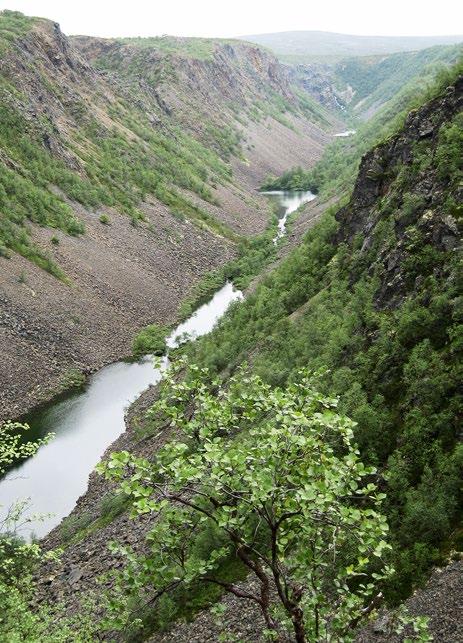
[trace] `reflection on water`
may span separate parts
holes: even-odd
[[[31,439],[42,437],[51,432],[55,434],[53,440],[41,447],[35,456],[21,463],[0,482],[0,520],[10,506],[17,500],[30,498],[31,513],[52,513],[53,515],[40,522],[34,521],[24,529],[23,536],[33,533],[38,537],[43,537],[72,511],[77,500],[86,490],[88,477],[108,446],[125,430],[124,415],[127,408],[136,397],[151,385],[159,382],[168,363],[168,358],[164,357],[159,368],[154,368],[152,357],[146,357],[139,362],[133,363],[121,361],[106,367],[91,376],[85,389],[49,406],[44,410],[31,415],[28,421],[31,426]],[[187,320],[179,325],[167,339],[168,348],[176,348],[186,337],[194,339],[211,331],[215,323],[225,312],[231,303],[242,298],[242,294],[228,282],[208,303],[202,306]],[[310,191],[276,191],[265,193],[269,198],[277,201],[279,221],[275,243],[285,234],[287,217],[303,204],[316,198]]]
[[[278,218],[278,230],[273,243],[277,243],[279,239],[285,235],[287,219],[290,214],[294,212],[303,204],[313,200],[317,197],[310,191],[264,191],[263,194],[276,201],[279,207]]]
[[[136,363],[118,362],[104,368],[91,376],[85,390],[68,397],[31,416],[31,437],[37,438],[52,432],[56,434],[53,440],[39,449],[35,456],[23,462],[6,476],[0,483],[0,519],[15,500],[30,498],[31,513],[53,513],[54,515],[40,522],[34,521],[23,530],[26,537],[31,531],[38,537],[43,537],[72,510],[78,497],[86,491],[88,477],[106,449],[125,430],[124,415],[130,403],[150,385],[158,383],[169,360],[164,357],[160,368],[154,368],[152,357],[147,357]],[[177,327],[167,341],[169,348],[177,346],[182,335],[186,332],[192,338],[198,337],[210,331],[232,302],[241,298],[242,294],[234,288],[232,284],[228,283],[216,293],[210,302],[200,307],[188,320]]]

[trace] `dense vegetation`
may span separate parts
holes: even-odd
[[[67,618],[64,605],[32,604],[37,590],[33,576],[44,559],[39,546],[22,542],[14,533],[24,507],[15,506],[0,525],[0,638],[10,641],[90,641],[119,629],[130,640],[133,625],[157,630],[218,600],[224,590],[258,604],[270,641],[289,631],[295,640],[350,640],[361,619],[374,609],[381,589],[391,605],[399,603],[451,549],[461,548],[461,524],[463,452],[461,441],[463,322],[463,285],[460,254],[452,239],[461,233],[461,159],[463,155],[462,114],[442,122],[433,114],[433,131],[412,144],[409,156],[387,166],[380,163],[369,173],[382,179],[380,194],[367,213],[352,200],[340,210],[331,209],[275,271],[265,275],[244,303],[235,304],[213,333],[182,349],[186,357],[166,379],[159,399],[148,412],[143,439],[167,430],[174,438],[148,461],[125,452],[112,455],[99,471],[121,483],[97,521],[63,526],[63,542],[69,545],[131,508],[133,517],[156,514],[144,557],[135,555],[126,547],[112,546],[127,559],[112,592],[103,592],[87,606],[76,620]],[[216,136],[218,152],[212,152],[176,129],[155,130],[131,104],[121,100],[110,109],[115,128],[105,129],[86,117],[72,136],[79,145],[80,175],[53,157],[45,145],[46,121],[33,127],[16,107],[24,98],[4,78],[1,83],[0,148],[6,159],[0,167],[0,254],[17,251],[64,279],[59,269],[29,241],[27,221],[81,235],[83,228],[64,199],[50,190],[50,183],[90,209],[109,204],[130,215],[135,225],[143,218],[137,205],[152,193],[179,217],[187,216],[234,238],[230,231],[185,199],[179,188],[190,190],[212,202],[210,184],[231,179],[224,159],[239,145],[231,130]],[[348,194],[361,156],[373,141],[390,136],[401,123],[417,84],[409,85],[353,139],[338,141],[310,173],[298,168],[266,186],[318,190],[322,196]],[[241,245],[239,258],[206,278],[193,296],[196,305],[228,278],[242,287],[275,256],[271,227],[263,237]],[[0,426],[0,476],[15,460],[33,455],[38,445],[20,441],[21,424]],[[134,340],[134,354],[164,352],[166,329],[151,325]],[[11,13],[1,15],[8,41],[26,32],[28,25]],[[461,71],[461,66],[443,75],[432,95],[439,95]],[[366,234],[356,233],[353,217],[370,217]],[[257,588],[245,590],[235,582],[252,574]],[[438,238],[443,225],[450,229],[445,243]],[[272,610],[271,586],[276,588],[276,610]],[[400,267],[391,280],[389,264]],[[133,139],[124,134],[122,125],[136,134]],[[182,311],[190,313],[193,300]]]
[[[139,640],[139,629],[143,626],[142,640],[154,629],[165,628],[176,618],[194,614],[197,609],[218,600],[224,591],[254,602],[262,613],[264,633],[271,641],[287,640],[288,633],[301,643],[327,636],[333,640],[351,641],[356,628],[376,605],[381,584],[391,572],[384,562],[388,525],[380,510],[385,496],[377,489],[375,468],[364,466],[353,441],[353,422],[336,411],[337,400],[316,392],[317,376],[301,370],[294,382],[284,389],[270,387],[257,377],[247,378],[243,370],[221,390],[219,380],[212,381],[208,372],[179,361],[164,380],[161,396],[149,412],[156,425],[177,435],[149,461],[124,452],[116,453],[98,469],[121,486],[102,506],[105,515],[93,527],[102,526],[131,506],[133,517],[157,514],[148,536],[149,546],[143,556],[113,542],[109,547],[124,560],[123,570],[113,574],[114,587],[82,596],[79,614],[68,616],[65,604],[47,600],[33,601],[37,593],[37,570],[59,557],[60,552],[43,553],[38,544],[26,544],[14,533],[23,516],[24,503],[14,506],[0,526],[0,633],[2,640],[34,643],[40,641],[85,643],[120,632],[125,640]],[[22,443],[20,434],[28,425],[8,424],[0,427],[0,472],[14,460],[32,455],[40,444]],[[424,618],[414,623],[421,641],[427,641]],[[254,574],[256,589],[235,584]],[[67,535],[68,524],[62,523],[63,546],[72,541]],[[279,590],[276,605],[271,592],[273,584]],[[364,583],[365,572],[372,573],[373,582]],[[181,377],[187,365],[190,373],[186,383]],[[83,537],[90,532],[83,524]]]
[[[132,352],[135,358],[139,358],[144,355],[151,354],[157,356],[163,355],[165,352],[167,347],[166,342],[166,336],[168,332],[167,328],[156,324],[152,324],[143,328],[136,336],[133,342]]]
[[[434,150],[429,139],[415,146],[412,163],[395,166],[387,192],[378,203],[377,219],[367,251],[362,251],[363,238],[355,236],[347,243],[333,244],[338,226],[332,210],[316,228],[309,232],[302,245],[241,304],[235,307],[214,333],[191,348],[192,358],[216,372],[232,371],[251,355],[252,371],[276,386],[291,381],[300,367],[327,368],[321,389],[341,396],[340,408],[358,423],[356,435],[363,457],[383,470],[387,493],[386,510],[391,527],[395,573],[388,585],[387,596],[392,603],[403,598],[424,576],[429,565],[438,560],[458,521],[462,498],[460,482],[463,463],[463,451],[458,441],[458,418],[461,411],[461,316],[462,286],[460,256],[453,250],[444,251],[424,242],[426,200],[414,189],[419,177],[433,177],[443,192],[437,212],[426,216],[452,216],[461,222],[461,207],[454,200],[460,176],[463,148],[461,115],[442,127]],[[379,293],[385,288],[385,256],[393,252],[406,228],[406,255],[401,261],[405,292],[395,305],[380,305]]]
[[[341,80],[342,84],[349,85],[355,92],[351,106],[355,111],[357,107],[363,113],[376,104],[383,104],[398,94],[407,83],[419,77],[434,75],[437,70],[450,66],[455,63],[462,52],[462,45],[439,46],[417,51],[398,53],[388,56],[348,58],[335,65],[335,76]]]
[[[208,373],[191,367],[188,383],[176,381],[186,364],[181,362],[164,383],[162,398],[149,410],[163,428],[170,427],[178,437],[160,450],[152,461],[132,456],[127,452],[115,453],[100,469],[108,478],[120,481],[122,491],[130,497],[134,515],[155,514],[157,518],[148,536],[150,546],[148,554],[138,557],[124,547],[117,549],[129,559],[120,581],[123,594],[135,607],[146,597],[151,606],[164,611],[172,593],[179,588],[189,589],[201,583],[216,585],[240,598],[249,598],[260,608],[270,640],[287,640],[283,633],[291,633],[297,643],[324,639],[349,641],[368,604],[374,600],[386,571],[381,560],[385,550],[388,527],[379,509],[385,494],[378,493],[372,478],[376,471],[361,462],[353,442],[352,421],[336,413],[336,400],[319,395],[309,374],[301,372],[287,389],[272,388],[257,377],[247,378],[243,372],[230,379],[224,389],[218,391],[219,381],[208,383]],[[236,558],[257,583],[257,588],[243,589],[216,576],[215,571],[225,560]],[[375,584],[361,582],[368,567],[375,569]],[[275,611],[271,591],[273,583],[278,591],[278,606]]]

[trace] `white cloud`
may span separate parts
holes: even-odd
[[[456,34],[463,32],[463,3],[453,0],[389,0],[251,0],[134,0],[127,1],[68,0],[0,0],[0,8],[19,10],[29,15],[39,15],[59,22],[64,32],[70,34],[78,33],[108,37],[113,36],[143,36],[167,34],[178,35],[228,37],[249,34],[291,30],[317,30],[366,35],[433,35]]]

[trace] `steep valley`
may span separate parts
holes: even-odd
[[[190,360],[222,373],[232,371],[246,359],[266,380],[279,384],[305,363],[316,369],[327,363],[332,371],[324,376],[324,388],[340,393],[342,409],[358,421],[357,438],[366,457],[389,469],[389,508],[397,572],[386,589],[391,599],[404,598],[419,579],[426,579],[427,564],[446,560],[433,547],[451,536],[458,519],[461,448],[457,416],[460,370],[456,338],[461,269],[461,234],[458,216],[458,192],[459,160],[442,143],[462,115],[462,77],[407,119],[403,130],[364,156],[350,202],[336,213],[337,223],[327,214],[274,271],[264,275],[242,304],[228,315],[213,333],[187,349]],[[53,601],[64,600],[71,612],[79,609],[79,596],[95,589],[95,577],[109,568],[117,567],[120,561],[114,551],[101,554],[108,539],[119,538],[139,554],[147,550],[143,540],[157,520],[153,514],[132,521],[124,510],[109,517],[102,498],[114,498],[114,484],[92,473],[88,492],[81,498],[71,516],[44,541],[49,549],[65,542],[66,550],[59,566],[50,564],[41,572],[40,592]],[[435,641],[458,642],[459,617],[455,611],[460,595],[461,562],[457,561],[433,575],[429,588],[418,591],[408,603],[413,613],[432,615],[430,629]],[[162,610],[147,617],[153,641],[216,640],[222,630],[212,612],[198,610],[211,599],[185,596],[168,615]],[[130,410],[127,418],[128,430],[106,454],[123,449],[142,457],[151,457],[172,437],[171,428],[156,431],[149,410],[159,392],[151,387]],[[254,603],[230,596],[224,598],[226,631],[256,642],[264,625]],[[384,613],[379,623],[358,634],[358,641],[393,640],[394,618]],[[320,217],[311,203],[295,224]],[[253,581],[241,576],[234,577],[242,591],[252,591]],[[386,336],[396,342],[390,353],[381,352]],[[423,164],[431,149],[437,165]],[[193,622],[172,622],[176,614]],[[420,380],[413,378],[411,369],[418,369]],[[457,540],[444,546],[458,548]],[[424,477],[415,471],[425,468]],[[424,236],[426,244],[416,242]]]
[[[311,165],[320,155],[338,121],[319,107],[314,122],[307,121],[307,108],[298,101],[280,64],[270,55],[249,44],[210,42],[206,60],[185,40],[176,43],[173,54],[147,42],[141,46],[79,38],[67,39],[56,24],[43,20],[28,20],[11,14],[2,18],[21,32],[6,47],[1,61],[3,128],[2,148],[4,197],[2,220],[1,297],[1,419],[14,418],[69,386],[79,373],[88,373],[131,352],[131,342],[137,330],[150,322],[173,323],[179,306],[202,275],[236,257],[237,243],[264,230],[273,216],[266,199],[255,191],[268,173],[279,173],[296,163]],[[109,71],[100,71],[92,65],[102,51]]]
[[[376,39],[305,32],[264,35],[262,42],[283,47],[277,56],[259,44],[233,39],[162,37],[114,38],[64,35],[57,23],[4,10],[0,15],[0,501],[8,513],[0,515],[0,640],[30,643],[265,641],[287,643],[462,642],[463,558],[462,342],[463,70],[459,38],[421,39],[417,52],[403,50],[414,39]],[[58,517],[45,516],[38,544],[26,542],[38,520],[26,501],[8,510],[15,480],[42,502],[38,511],[56,509]],[[33,436],[22,438],[22,427],[1,422],[17,418],[32,422]],[[35,455],[34,442],[53,427],[58,434]],[[311,51],[290,49],[311,33]]]

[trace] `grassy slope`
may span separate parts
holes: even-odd
[[[351,105],[356,109],[357,105],[363,112],[372,105],[385,103],[396,95],[407,83],[421,75],[433,75],[435,70],[455,63],[463,51],[463,47],[459,45],[453,46],[438,46],[414,52],[397,53],[388,56],[348,58],[336,65],[335,72],[337,76],[342,82],[351,86],[356,91]]]
[[[82,234],[85,230],[70,207],[50,186],[57,186],[68,197],[92,209],[110,205],[131,217],[135,223],[143,217],[137,207],[148,194],[152,194],[179,216],[186,216],[236,241],[236,236],[228,228],[182,196],[176,188],[184,188],[194,192],[206,201],[214,202],[209,185],[230,181],[231,172],[225,160],[187,134],[166,122],[162,128],[153,129],[144,112],[124,97],[119,97],[107,110],[105,124],[97,120],[88,106],[76,97],[69,109],[74,126],[60,142],[73,156],[82,170],[78,173],[49,151],[44,143],[49,133],[56,137],[56,127],[50,118],[42,117],[34,121],[27,117],[29,99],[25,88],[17,86],[17,81],[5,72],[0,77],[0,153],[3,162],[0,167],[0,254],[6,257],[11,250],[21,254],[58,277],[64,277],[59,268],[40,250],[31,243],[27,225],[29,221],[75,234]],[[5,54],[15,55],[14,46],[37,24],[34,20],[12,12],[2,12],[0,16],[0,46]],[[37,73],[50,100],[63,101],[67,99],[53,79]]]
[[[156,37],[120,38],[118,42],[135,46],[142,49],[155,49],[167,53],[200,60],[211,60],[214,52],[218,44],[235,44],[240,41],[231,39],[193,38],[182,38],[171,36],[160,36]]]

